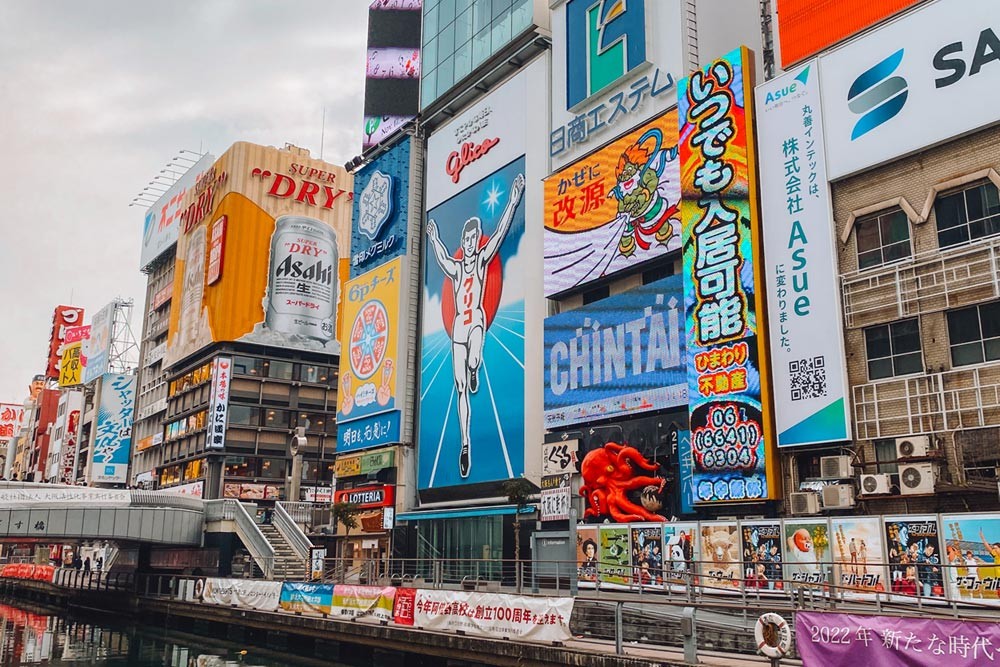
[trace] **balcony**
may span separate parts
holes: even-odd
[[[938,312],[1000,298],[1000,238],[995,237],[984,241],[978,241],[950,249],[936,250],[918,255],[907,261],[883,267],[845,274],[842,278],[843,302],[846,329],[855,329],[934,312]]]

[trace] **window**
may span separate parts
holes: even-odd
[[[309,364],[302,364],[299,369],[298,379],[303,382],[322,384],[327,384],[330,380],[330,369],[324,366]]]
[[[873,217],[864,219],[855,223],[859,269],[865,269],[897,261],[912,256],[909,232],[910,228],[906,215],[902,210],[896,209]]]
[[[934,207],[937,224],[939,247],[946,247],[994,235],[1000,232],[1000,194],[993,182],[985,182],[968,189],[937,198]]]
[[[230,477],[239,477],[250,478],[254,477],[257,464],[257,459],[253,457],[229,456],[225,460],[225,476]]]
[[[668,261],[659,266],[645,270],[642,274],[642,281],[643,285],[647,285],[665,278],[674,275],[674,265],[672,261]]]
[[[953,311],[947,313],[952,365],[957,366],[976,364],[1000,359],[1000,301]]]
[[[587,305],[608,297],[610,296],[610,286],[606,285],[599,287],[583,292],[582,297],[582,301],[583,305]]]
[[[233,363],[234,374],[238,375],[261,376],[263,368],[263,362],[261,359],[242,356],[235,356]]]
[[[874,441],[875,458],[877,463],[877,473],[898,473],[897,455],[895,443],[894,439],[885,439]]]
[[[865,337],[869,379],[873,380],[922,372],[922,363],[919,326],[918,320],[915,318],[886,325],[872,327],[865,329]]]
[[[282,428],[286,429],[290,427],[290,414],[287,410],[265,409],[264,412],[265,420],[263,426],[274,428]]]
[[[272,479],[283,479],[285,476],[285,459],[279,458],[262,458],[260,477]]]
[[[259,409],[254,407],[230,404],[228,408],[228,422],[232,424],[248,426],[258,426],[260,423]]]
[[[267,369],[267,377],[275,379],[288,380],[292,380],[294,375],[294,365],[290,362],[272,360],[264,364]]]
[[[184,465],[184,472],[183,474],[184,480],[193,480],[203,477],[204,471],[204,459],[198,459],[189,462]]]

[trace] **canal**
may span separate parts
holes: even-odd
[[[295,655],[293,646],[284,647],[280,650],[254,645],[241,645],[217,638],[190,633],[180,633],[139,623],[135,620],[88,610],[59,610],[12,599],[0,597],[0,666],[46,665],[156,667],[317,667],[358,667],[372,662],[340,663],[321,658]]]

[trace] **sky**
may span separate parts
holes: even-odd
[[[90,0],[2,0],[0,13],[0,141],[5,159],[0,159],[0,291],[5,305],[0,316],[0,402],[22,402],[32,376],[45,368],[53,310],[58,303],[85,307],[88,319],[114,297],[134,298],[133,331],[139,339],[146,282],[138,267],[144,208],[128,204],[181,149],[220,154],[237,140],[281,147],[290,142],[320,155],[333,164],[342,164],[360,152],[368,0]]]

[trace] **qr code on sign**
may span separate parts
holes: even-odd
[[[791,394],[791,400],[796,401],[822,397],[827,395],[827,379],[824,355],[807,359],[791,361],[788,366]]]

